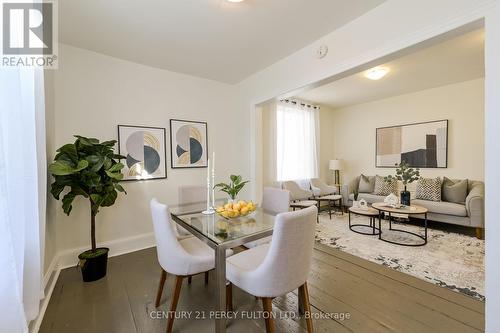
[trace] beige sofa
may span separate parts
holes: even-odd
[[[484,183],[481,181],[468,180],[468,185],[466,202],[463,204],[441,201],[437,202],[417,199],[412,199],[412,204],[423,206],[428,209],[428,220],[471,227],[475,227],[477,232],[478,237],[481,237],[484,226]],[[359,186],[360,176],[358,176],[342,188],[343,202],[348,206],[352,206],[354,200],[366,200],[369,204],[384,201],[385,197],[369,193],[360,193],[358,190]],[[370,180],[375,176],[369,176]],[[423,216],[414,216],[422,218]]]

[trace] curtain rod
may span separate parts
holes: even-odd
[[[316,109],[318,109],[319,111],[320,107],[318,106],[309,104],[302,102],[297,101],[295,100],[283,99],[279,102],[290,103],[296,105],[300,105],[300,106]]]

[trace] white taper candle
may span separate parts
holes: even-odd
[[[212,182],[211,186],[212,190],[212,208],[215,208],[215,191],[214,187],[215,183],[215,152],[213,152],[212,161]]]
[[[207,206],[206,208],[208,212],[210,209],[210,173],[210,159],[207,159]]]

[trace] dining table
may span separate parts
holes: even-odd
[[[173,221],[199,239],[205,243],[215,251],[215,262],[217,301],[217,307],[214,315],[212,316],[215,320],[215,332],[219,333],[226,332],[226,251],[252,241],[267,237],[272,235],[275,221],[275,215],[259,207],[253,212],[247,216],[228,219],[218,215],[217,213],[211,214],[204,214],[203,211],[206,210],[206,202],[184,204],[170,207],[170,211]],[[220,206],[226,202],[219,200],[215,203]]]

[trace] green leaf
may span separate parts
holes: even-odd
[[[112,160],[110,158],[106,157],[104,159],[104,169],[106,169],[106,170],[110,168],[112,165]]]
[[[98,194],[92,194],[91,193],[90,198],[95,205],[99,206],[102,200],[102,197]]]
[[[113,165],[108,169],[107,170],[107,171],[112,172],[116,172],[121,170],[122,168],[123,170],[124,165],[121,163],[117,163]]]
[[[70,213],[72,209],[72,203],[75,197],[75,195],[73,192],[69,192],[63,197],[62,201],[63,205],[62,204],[63,210],[66,214],[66,215],[70,215]]]
[[[76,173],[84,169],[88,166],[88,162],[85,160],[80,160],[75,169],[69,162],[60,160],[62,161],[57,161],[51,164],[50,164],[48,169],[51,174],[56,175],[68,175]]]
[[[80,181],[82,185],[89,188],[93,188],[97,186],[101,185],[102,182],[101,175],[90,170],[84,170],[86,171],[82,172],[81,179]]]
[[[100,204],[100,206],[106,207],[109,206],[113,205],[117,197],[117,193],[114,189],[113,191],[108,192],[102,196],[102,200]]]
[[[56,155],[55,160],[57,160],[64,157],[75,163],[75,164],[78,163],[78,155],[76,147],[74,144],[67,144],[57,149],[58,154]]]
[[[115,140],[108,140],[110,141],[105,141],[101,143],[100,144],[104,146],[113,147],[115,145],[117,141]]]
[[[119,184],[115,184],[115,189],[120,192],[122,192],[126,194],[127,194],[126,190]]]
[[[104,163],[104,159],[102,156],[96,155],[88,155],[90,156],[86,156],[85,158],[89,163],[91,171],[95,172],[99,171],[102,167]]]
[[[71,192],[76,195],[81,195],[87,198],[88,196],[87,192],[86,192],[78,185],[72,185],[71,188]]]
[[[111,172],[107,170],[105,172],[110,178],[118,180],[122,180],[123,178],[123,174],[120,172]]]
[[[60,193],[63,191],[66,186],[66,185],[55,182],[51,184],[51,193],[56,200],[59,200]]]
[[[77,141],[81,144],[85,146],[92,146],[98,144],[99,144],[99,140],[95,138],[89,138],[78,135],[73,135],[78,139]]]
[[[117,154],[112,154],[111,158],[112,157],[114,159],[126,159],[126,156],[121,155]]]

